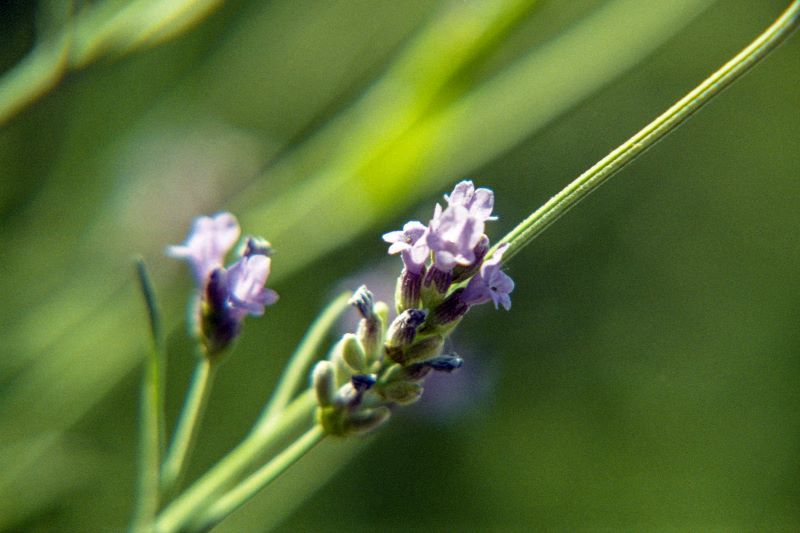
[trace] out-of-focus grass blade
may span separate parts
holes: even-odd
[[[134,525],[142,525],[148,523],[157,513],[160,502],[159,494],[160,480],[160,466],[165,427],[164,416],[165,345],[160,314],[152,282],[143,259],[139,257],[135,262],[140,289],[147,308],[151,339],[149,353],[144,365],[140,398],[139,490]]]
[[[270,198],[244,215],[248,225],[269,227],[272,241],[305,242],[302,248],[295,247],[282,268],[291,268],[314,259],[405,206],[505,151],[634,65],[675,34],[714,0],[681,0],[667,4],[645,6],[635,0],[617,0],[607,4],[546,45],[531,51],[498,75],[451,102],[445,101],[419,112],[406,111],[417,120],[399,131],[391,128],[396,116],[405,116],[392,106],[393,115],[384,114],[391,137],[376,133],[384,123],[367,121],[360,104],[320,133],[320,138],[338,147],[337,139],[347,139],[341,154],[300,185],[272,198],[249,190],[250,198]],[[269,171],[272,179],[290,179],[312,146],[303,148]],[[402,76],[391,70],[361,105],[378,107],[384,88],[402,84]],[[408,103],[400,98],[393,106],[405,107]]]
[[[187,30],[200,21],[224,0],[134,0],[124,5],[117,1],[111,0],[85,7],[71,21],[73,1],[58,0],[43,2],[43,19],[61,20],[57,31],[47,30],[31,53],[0,79],[0,124],[4,123],[22,109],[53,88],[68,70],[81,68],[105,55],[123,55],[142,47],[158,44]]]
[[[72,1],[44,1],[39,9],[37,42],[32,51],[15,66],[0,78],[0,125],[20,110],[56,85],[64,72],[69,66],[69,55],[73,38],[72,23],[70,19],[72,15]]]
[[[112,2],[107,2],[89,10],[77,21],[75,41],[71,55],[71,64],[76,68],[80,68],[104,55],[120,55],[129,53],[141,47],[157,44],[175,36],[190,28],[221,4],[224,0],[134,0],[121,7]]]

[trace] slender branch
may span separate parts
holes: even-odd
[[[509,247],[504,254],[503,261],[508,261],[555,221],[624,167],[684,122],[704,105],[748,71],[787,38],[800,22],[800,0],[794,0],[773,24],[741,52],[647,126],[584,173],[513,229],[496,244],[492,252],[501,244],[508,243]]]
[[[273,424],[283,410],[289,403],[299,387],[308,380],[308,368],[313,360],[319,356],[318,350],[335,322],[348,306],[348,300],[353,294],[349,291],[340,295],[327,306],[310,327],[301,341],[291,358],[283,374],[271,399],[259,420],[255,425],[256,431],[263,431]]]
[[[210,393],[217,366],[210,358],[201,355],[196,367],[176,429],[172,442],[162,467],[162,491],[166,494],[172,493],[179,485],[185,471],[188,460],[193,450],[200,424],[202,420]]]
[[[196,516],[212,502],[212,498],[231,485],[264,454],[267,449],[284,440],[302,424],[307,428],[312,419],[312,414],[317,405],[315,397],[309,389],[292,402],[282,413],[274,426],[266,433],[252,432],[241,443],[159,514],[155,524],[155,530],[162,533],[168,533],[181,530],[192,518]]]
[[[137,502],[133,522],[133,529],[138,530],[154,518],[160,504],[160,459],[163,445],[164,395],[163,379],[165,363],[165,353],[163,332],[155,294],[143,259],[137,258],[136,263],[138,282],[147,307],[151,339],[149,354],[145,364],[142,380],[140,399],[140,458]]]
[[[196,521],[192,524],[190,529],[196,531],[205,531],[214,526],[245,503],[301,458],[325,437],[324,429],[320,425],[316,425],[309,430],[266,464],[221,497]]]

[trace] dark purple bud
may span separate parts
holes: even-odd
[[[230,295],[228,286],[227,273],[223,268],[216,268],[211,273],[205,289],[206,295],[206,301],[211,308],[217,310],[222,310],[226,306]]]
[[[463,366],[463,359],[457,356],[451,355],[443,355],[432,358],[428,360],[410,365],[405,369],[407,378],[411,380],[420,380],[427,376],[432,371],[446,372],[449,373]]]
[[[363,392],[370,389],[376,382],[376,376],[369,374],[358,374],[351,377],[351,383],[356,390],[360,392]]]
[[[408,309],[397,316],[390,326],[388,331],[387,346],[402,348],[408,347],[412,344],[416,334],[417,328],[425,322],[426,314],[424,311],[417,309]]]
[[[439,294],[445,294],[449,288],[453,280],[451,272],[440,270],[434,266],[427,271],[423,283],[426,288],[429,287],[434,286]]]
[[[365,364],[369,364],[376,360],[380,359],[382,352],[381,348],[383,327],[381,319],[375,311],[374,300],[373,295],[364,284],[356,290],[349,303],[357,308],[363,319],[359,323],[357,334],[366,356]]]
[[[463,359],[454,355],[442,355],[423,362],[420,364],[427,366],[433,370],[449,373],[463,366]]]
[[[209,357],[216,355],[224,350],[239,334],[241,327],[241,321],[231,313],[228,303],[230,296],[226,271],[220,267],[211,272],[205,291],[205,298],[200,306],[200,322],[201,336],[206,352]]]
[[[419,304],[421,287],[425,273],[424,265],[419,272],[413,272],[404,268],[398,282],[399,283],[396,297],[398,304],[398,311],[402,311],[411,308],[417,307]]]
[[[358,288],[350,299],[348,303],[356,307],[361,315],[365,319],[369,319],[374,317],[374,299],[373,295],[365,285],[363,285]]]
[[[465,303],[462,297],[464,289],[460,288],[455,291],[433,310],[429,323],[432,326],[443,326],[451,323],[463,317],[469,309],[469,305]]]

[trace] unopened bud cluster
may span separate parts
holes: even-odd
[[[510,295],[515,283],[500,268],[505,245],[500,247],[487,259],[491,244],[484,232],[485,222],[497,219],[492,216],[494,196],[490,189],[475,189],[471,181],[463,181],[456,186],[450,195],[445,195],[447,206],[436,205],[433,216],[427,226],[415,220],[406,224],[402,230],[385,234],[382,239],[391,244],[389,254],[401,254],[404,267],[398,280],[395,298],[396,317],[389,323],[387,306],[382,302],[374,303],[372,295],[363,285],[350,300],[362,316],[356,334],[347,334],[337,343],[328,359],[317,364],[312,375],[319,405],[317,418],[329,434],[343,436],[365,432],[378,426],[388,419],[391,406],[410,404],[421,398],[424,378],[432,371],[451,372],[464,364],[459,356],[442,354],[445,339],[472,306],[491,301],[510,310]]]

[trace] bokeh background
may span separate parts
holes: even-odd
[[[190,475],[199,475],[244,435],[270,393],[285,360],[315,314],[336,291],[366,282],[379,293],[392,286],[400,261],[387,258],[379,236],[412,218],[427,218],[438,196],[464,177],[495,190],[500,219],[487,230],[495,241],[572,179],[652,119],[753,39],[788,3],[780,0],[382,1],[294,0],[25,2],[0,1],[0,331],[0,530],[121,530],[130,518],[135,479],[138,381],[147,346],[145,312],[134,282],[132,256],[141,252],[151,266],[169,329],[168,424],[173,425],[194,362],[183,321],[191,283],[184,266],[163,256],[164,245],[182,241],[193,216],[228,208],[238,215],[245,231],[267,236],[277,249],[270,283],[282,298],[262,319],[250,320],[235,353],[220,371]],[[752,72],[537,239],[507,266],[517,285],[512,312],[475,309],[449,344],[467,360],[463,372],[432,381],[421,403],[400,411],[374,438],[324,443],[262,495],[218,527],[220,531],[539,530],[800,530],[800,208],[800,36],[795,36]]]

